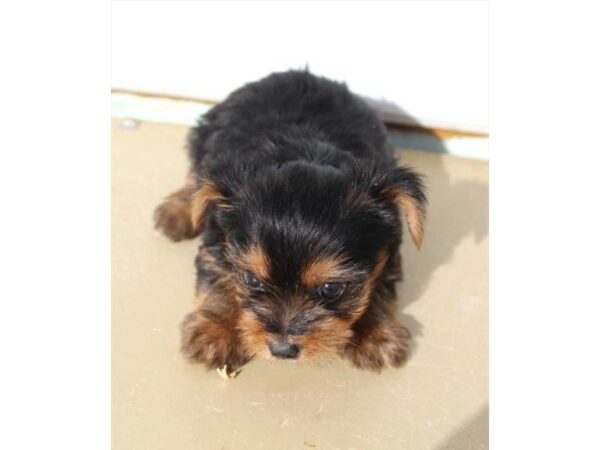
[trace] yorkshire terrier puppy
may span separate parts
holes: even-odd
[[[168,196],[155,212],[156,227],[173,241],[201,237],[196,261],[198,306],[183,319],[181,350],[186,357],[231,376],[255,356],[308,362],[324,360],[340,355],[357,367],[377,371],[387,366],[400,367],[408,356],[410,332],[397,320],[395,283],[401,279],[400,243],[402,239],[400,211],[404,213],[413,242],[419,249],[423,236],[426,197],[420,176],[405,167],[398,167],[387,143],[384,125],[374,111],[342,84],[300,70],[274,74],[242,87],[203,116],[188,138],[191,167],[184,187]]]

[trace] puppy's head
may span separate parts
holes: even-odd
[[[404,211],[410,233],[417,247],[422,243],[425,199],[420,178],[407,168],[386,169],[358,164],[326,165],[294,160],[255,172],[248,170],[238,176],[234,185],[221,178],[208,181],[205,193],[199,197],[196,217],[202,217],[206,208],[214,204],[215,219],[225,235],[227,259],[231,265],[242,312],[239,329],[246,348],[250,353],[268,358],[295,359],[301,361],[315,361],[334,356],[350,339],[352,325],[364,312],[379,279],[385,271],[390,253],[400,242],[400,210]]]

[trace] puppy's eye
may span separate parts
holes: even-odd
[[[246,284],[250,289],[260,291],[264,291],[266,288],[265,284],[257,277],[255,275],[250,272],[244,272],[244,273],[243,277]]]
[[[332,300],[337,298],[341,296],[344,292],[346,288],[346,284],[337,282],[329,282],[331,283],[326,283],[322,285],[318,288],[318,295],[323,298],[328,300]]]

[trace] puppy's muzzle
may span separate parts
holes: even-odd
[[[290,342],[286,339],[282,339],[274,342],[269,342],[268,345],[272,355],[278,358],[283,359],[296,359],[300,353],[300,347],[297,345]]]

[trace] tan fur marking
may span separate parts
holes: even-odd
[[[383,252],[379,257],[375,266],[365,285],[360,301],[360,306],[354,314],[353,317],[354,321],[358,319],[364,312],[368,306],[372,295],[377,283],[385,270],[386,264],[389,258],[389,253]]]
[[[269,336],[256,316],[251,312],[247,310],[243,310],[240,317],[237,327],[244,348],[249,357],[260,356],[267,359],[271,359],[272,357],[267,345],[268,343]]]
[[[343,320],[332,317],[320,324],[319,328],[309,335],[296,337],[296,342],[301,346],[302,350],[300,354],[299,362],[323,362],[331,359],[337,356],[347,343],[352,335],[351,324],[350,320]]]
[[[383,273],[387,262],[389,258],[389,252],[383,252],[379,257],[375,266],[372,273],[367,282],[367,288],[370,294],[371,293],[376,283],[379,279]]]
[[[394,196],[395,200],[399,203],[403,210],[407,221],[408,227],[415,245],[419,250],[421,247],[424,234],[424,229],[425,213],[418,203],[412,196],[400,191],[395,191]]]
[[[269,278],[270,270],[269,260],[263,250],[259,247],[252,247],[246,256],[246,263],[249,270],[250,270],[257,276],[263,280],[267,280]]]
[[[223,198],[214,185],[209,182],[207,182],[197,191],[191,196],[190,205],[190,213],[192,222],[195,229],[200,230],[204,223],[209,205],[213,202],[224,199]]]
[[[332,257],[324,257],[317,260],[310,264],[304,271],[302,278],[304,285],[311,287],[316,287],[330,280],[341,279],[352,276],[352,272],[342,266],[344,261],[340,256],[336,256]]]

